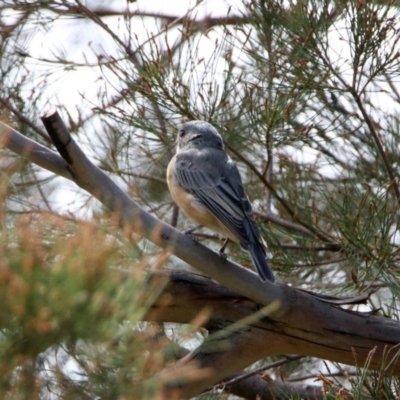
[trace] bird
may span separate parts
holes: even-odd
[[[275,281],[274,275],[268,264],[266,256],[266,246],[255,220],[252,206],[245,191],[238,168],[225,151],[223,139],[214,126],[205,121],[195,120],[184,123],[178,133],[176,154],[172,158],[167,168],[167,181],[169,190],[173,199],[178,206],[187,216],[198,224],[220,233],[226,238],[240,244],[242,248],[248,251],[259,275],[262,280]]]

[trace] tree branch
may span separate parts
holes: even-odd
[[[231,393],[249,400],[285,400],[290,396],[313,400],[324,400],[324,394],[320,386],[293,383],[279,380],[272,382],[263,378],[259,374],[269,369],[276,368],[300,359],[300,356],[286,356],[286,358],[258,369],[250,371],[242,371],[229,377],[222,382],[212,387],[209,391],[214,391],[221,388],[224,392]],[[156,328],[156,331],[150,340],[159,341],[161,336],[163,341],[168,343],[172,350],[167,354],[170,354],[169,361],[176,360],[185,356],[190,352],[185,348],[180,346],[167,337],[161,330]]]
[[[300,232],[314,238],[315,234],[307,228],[304,226],[281,218],[271,212],[265,213],[260,212],[256,210],[254,212],[255,216],[256,215],[266,222],[271,222],[276,225],[284,228]]]
[[[5,147],[24,158],[41,167],[67,179],[72,180],[73,179],[68,169],[68,164],[56,153],[44,146],[26,137],[7,125],[0,121],[0,146]]]
[[[12,105],[8,99],[1,97],[0,98],[0,103],[6,108],[14,114],[19,120],[21,122],[25,124],[30,127],[33,131],[40,135],[47,143],[51,144],[51,141],[48,135],[42,130],[37,127],[30,119],[25,117],[19,110]]]
[[[98,17],[111,17],[115,16],[129,18],[138,17],[143,18],[148,17],[158,19],[160,19],[168,24],[168,29],[174,26],[178,23],[185,24],[189,24],[189,25],[205,31],[213,27],[219,26],[236,25],[243,25],[249,23],[249,17],[238,15],[219,17],[214,17],[208,16],[202,19],[191,18],[187,15],[181,16],[176,16],[159,13],[139,11],[140,10],[132,11],[120,10],[120,11],[105,7],[98,7],[98,8],[89,9],[92,14]],[[82,6],[76,6],[72,4],[68,8],[68,14],[77,15],[87,14],[86,12],[82,12]]]
[[[258,312],[261,306],[205,277],[184,272],[168,271],[155,274],[151,278],[170,277],[162,295],[149,311],[145,319],[150,321],[188,323],[201,313],[208,312],[209,318],[205,325],[211,332],[220,327],[227,335],[213,339],[213,335],[201,346],[164,373],[161,377],[168,377],[169,385],[164,393],[165,399],[178,393],[178,398],[188,398],[204,390],[225,377],[264,357],[285,353],[295,353],[362,367],[367,360],[370,369],[380,369],[392,362],[391,368],[385,372],[400,376],[400,367],[397,350],[400,334],[400,323],[391,319],[339,309],[328,305],[326,311],[331,310],[338,314],[335,327],[327,328],[319,321],[309,320],[299,329],[299,320],[307,317],[303,315],[287,319],[275,319],[274,315],[254,321],[241,330],[231,333],[231,325]],[[188,375],[185,371],[193,371],[193,368],[205,372],[199,375],[200,379]],[[304,307],[293,307],[295,313]],[[328,321],[331,317],[330,313],[325,316]]]

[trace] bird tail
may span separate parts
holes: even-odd
[[[268,281],[274,282],[275,280],[274,275],[266,259],[266,254],[262,244],[258,243],[253,243],[248,245],[248,250],[259,275],[263,281],[270,280]]]

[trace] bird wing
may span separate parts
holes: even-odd
[[[205,152],[193,149],[189,149],[177,153],[175,167],[175,177],[182,188],[193,195],[221,222],[227,227],[238,240],[241,245],[247,250],[249,243],[262,244],[262,240],[257,226],[255,222],[251,204],[244,190],[240,175],[236,166],[223,150],[209,149]]]

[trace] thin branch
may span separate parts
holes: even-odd
[[[307,267],[307,268],[314,267],[318,267],[326,265],[335,264],[343,262],[347,260],[348,262],[348,257],[340,257],[342,258],[330,259],[329,259],[317,262],[311,262],[300,264],[296,263],[296,267],[298,268]]]
[[[259,368],[253,370],[240,375],[236,375],[234,378],[227,380],[222,383],[213,386],[213,389],[223,388],[223,387],[231,385],[239,382],[250,377],[264,372],[269,369],[275,368],[280,366],[285,365],[293,361],[297,361],[305,357],[303,356],[285,356],[285,359],[275,362]]]
[[[374,125],[370,117],[366,111],[360,96],[356,89],[354,81],[351,87],[340,74],[333,67],[329,61],[328,56],[324,56],[320,53],[321,58],[326,66],[341,83],[351,95],[355,101],[366,123],[380,155],[385,166],[387,172],[391,181],[390,188],[393,188],[396,197],[399,202],[400,200],[400,191],[397,180],[391,165],[387,157],[386,153],[380,140],[378,134],[375,129]]]
[[[315,234],[311,231],[302,225],[289,221],[285,220],[270,212],[266,213],[263,213],[256,210],[254,210],[254,214],[259,217],[265,222],[271,222],[276,225],[284,228],[297,231],[310,236],[315,237]]]
[[[274,196],[282,205],[293,219],[295,220],[309,231],[313,233],[318,238],[325,242],[331,243],[332,239],[328,236],[322,233],[317,229],[301,220],[299,217],[286,200],[280,196],[273,185],[268,182],[265,178],[249,160],[240,152],[231,146],[227,145],[225,146],[233,153],[251,169],[265,186],[267,187]]]
[[[188,17],[188,15],[180,16],[169,15],[161,13],[140,11],[140,10],[135,11],[115,10],[104,7],[98,7],[90,10],[92,14],[98,17],[106,17],[121,16],[125,18],[139,17],[143,18],[148,17],[159,19],[166,22],[169,29],[179,23],[187,23],[198,28],[198,29],[207,30],[213,27],[224,25],[243,25],[249,23],[250,18],[241,16],[234,16],[214,17],[208,16],[202,19],[196,19]],[[82,10],[80,6],[70,5],[67,14],[75,14],[82,15]]]
[[[6,99],[2,97],[0,97],[0,103],[10,111],[17,117],[19,121],[27,125],[28,126],[35,132],[44,139],[47,143],[51,144],[52,142],[48,135],[42,130],[38,128],[35,124],[33,124],[29,118],[27,118],[17,109]]]
[[[327,251],[338,252],[342,250],[342,245],[338,243],[331,243],[333,244],[319,245],[305,245],[285,244],[281,244],[279,245],[283,248],[294,250],[298,250],[303,251],[303,250],[322,251]]]
[[[105,24],[97,14],[85,6],[79,1],[77,0],[78,7],[72,6],[76,9],[81,13],[85,15],[97,24],[113,38],[113,40],[123,48],[138,71],[140,76],[144,74],[144,68],[140,62],[136,52],[117,35]],[[161,129],[164,134],[167,134],[167,129],[164,116],[159,106],[156,101],[150,100]],[[151,86],[148,86],[148,89],[153,93]]]
[[[400,201],[400,191],[397,180],[392,167],[388,159],[385,151],[373,124],[370,117],[366,111],[359,95],[354,89],[349,89],[359,109],[362,114],[376,145],[376,146],[384,164],[391,181],[390,187],[394,190],[397,200]]]
[[[102,170],[109,172],[117,173],[122,174],[122,173],[127,176],[143,179],[162,184],[166,186],[167,186],[167,184],[166,179],[155,176],[148,175],[143,173],[135,173],[127,171],[122,171],[118,169],[114,169],[106,166],[102,166]]]
[[[58,175],[73,181],[73,179],[68,169],[68,164],[56,153],[44,146],[28,138],[16,131],[14,129],[0,121],[0,145],[7,148],[15,153],[37,165]]]
[[[222,383],[213,386],[209,391],[221,389],[225,392],[234,394],[248,400],[285,400],[290,396],[313,400],[324,400],[324,395],[320,386],[292,383],[277,380],[273,382],[265,380],[258,374],[272,368],[281,366],[301,358],[297,356],[285,356],[285,359],[251,371],[252,372],[242,371],[230,377]],[[180,346],[166,336],[162,328],[156,324],[155,332],[150,338],[153,341],[159,341],[160,337],[164,343],[168,342],[168,361],[174,360],[177,361],[190,353],[186,348]],[[144,340],[150,340],[146,335]]]
[[[312,379],[316,380],[322,374],[318,373],[314,373],[316,374],[310,374],[294,378],[287,378],[286,381],[289,382],[298,382],[306,380]],[[358,372],[356,373],[352,373],[348,371],[344,372],[328,373],[323,374],[324,377],[342,377],[353,376],[357,376]]]

